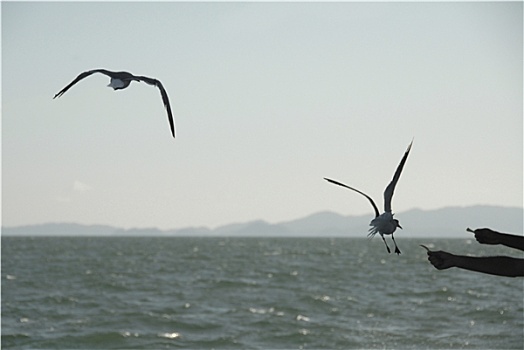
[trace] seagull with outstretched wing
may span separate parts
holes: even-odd
[[[143,76],[136,76],[128,72],[122,71],[118,72],[114,72],[104,69],[93,69],[79,74],[76,78],[53,97],[53,99],[61,96],[74,85],[83,79],[95,73],[101,73],[110,77],[111,79],[108,87],[112,87],[115,90],[119,90],[127,88],[133,80],[138,82],[142,81],[150,85],[156,86],[160,91],[163,103],[168,115],[168,119],[172,136],[175,137],[175,129],[173,117],[167,93],[159,80]]]
[[[378,208],[372,198],[366,194],[356,189],[334,180],[326,178],[324,179],[332,183],[352,190],[366,197],[372,205],[375,212],[375,218],[370,223],[371,228],[370,228],[368,236],[372,237],[377,233],[379,233],[385,244],[389,254],[390,250],[383,235],[391,235],[395,246],[395,253],[399,254],[401,253],[396,244],[393,234],[397,227],[402,228],[400,225],[398,220],[393,218],[393,215],[391,207],[391,203],[395,187],[399,179],[405,163],[410,152],[413,140],[408,147],[403,157],[394,174],[393,178],[384,191],[384,213],[380,214]]]

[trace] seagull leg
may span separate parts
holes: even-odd
[[[389,246],[388,246],[386,241],[383,235],[381,235],[382,238],[386,246],[388,253],[390,253],[390,249]]]
[[[396,242],[392,233],[392,238],[395,245],[395,253],[398,255],[402,253],[400,251],[396,244]]]

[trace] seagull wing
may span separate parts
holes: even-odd
[[[409,154],[413,141],[412,141],[408,147],[401,161],[396,170],[393,178],[387,187],[384,192],[384,208],[385,212],[391,212],[391,203],[395,187],[399,179],[405,163]]]
[[[167,112],[171,131],[174,138],[175,138],[175,129],[174,122],[170,105],[167,93],[164,88],[162,84],[159,80],[142,76],[135,76],[135,78],[146,83],[150,85],[155,85],[160,91],[162,98],[162,100]]]
[[[95,69],[93,70],[87,71],[80,74],[68,85],[65,87],[52,98],[54,99],[60,97],[70,88],[81,80],[95,73],[101,73],[111,77],[114,73],[104,69]]]
[[[347,188],[356,192],[364,196],[369,200],[373,207],[375,212],[375,217],[378,217],[380,214],[378,209],[372,198],[366,194],[354,188],[348,186],[332,179],[324,178],[327,181],[340,186]]]

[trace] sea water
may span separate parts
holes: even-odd
[[[164,348],[213,349],[524,349],[523,279],[493,276],[456,269],[439,271],[429,264],[425,250],[417,245],[423,244],[458,254],[522,256],[508,248],[482,245],[473,240],[404,239],[399,235],[396,240],[403,254],[388,254],[381,239],[333,238],[122,237],[2,237],[2,311],[2,349],[159,349]]]

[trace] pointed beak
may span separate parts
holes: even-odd
[[[397,226],[401,229],[403,229],[400,224],[397,223]]]

